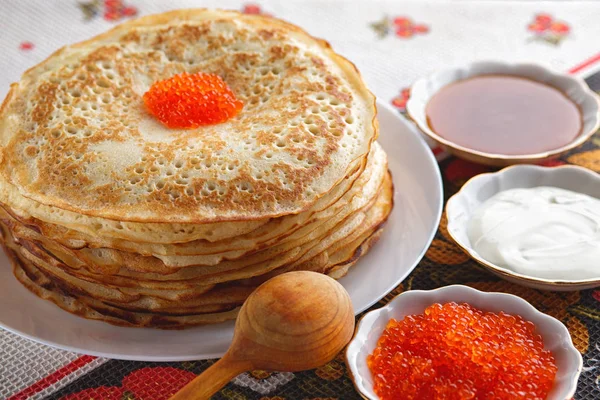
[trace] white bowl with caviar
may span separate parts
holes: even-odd
[[[500,167],[516,164],[529,163],[537,164],[548,159],[555,158],[580,145],[590,138],[600,125],[600,99],[581,78],[558,72],[537,64],[494,61],[479,61],[460,67],[445,69],[417,81],[411,86],[411,95],[407,105],[407,112],[423,133],[450,153],[473,162]]]
[[[448,200],[446,207],[449,234],[456,243],[477,262],[493,273],[509,281],[535,288],[550,290],[580,290],[600,286],[600,200],[600,175],[585,168],[574,166],[546,167],[527,165],[519,165],[506,168],[498,172],[478,175],[467,182],[460,191]]]
[[[358,392],[364,399],[379,400],[373,388],[374,383],[372,375],[367,364],[367,358],[374,350],[390,319],[400,320],[409,315],[422,314],[426,308],[436,303],[444,304],[449,302],[464,303],[481,310],[497,313],[502,312],[513,315],[519,315],[526,321],[532,322],[536,328],[535,332],[541,336],[544,344],[544,349],[550,351],[554,357],[557,370],[553,386],[547,398],[549,400],[569,400],[574,395],[583,364],[581,353],[574,347],[568,329],[558,320],[539,311],[522,298],[510,294],[493,292],[483,292],[464,285],[452,285],[429,291],[413,290],[402,293],[382,308],[367,313],[359,322],[356,333],[346,351],[346,361],[351,373],[351,377]]]

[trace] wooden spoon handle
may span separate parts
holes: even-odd
[[[222,358],[190,382],[173,396],[170,400],[208,400],[220,389],[235,377],[241,373],[252,369],[252,364],[246,361],[234,360],[228,353]]]

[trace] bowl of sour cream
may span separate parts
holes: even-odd
[[[578,290],[600,286],[600,175],[585,168],[573,166],[549,167],[518,165],[493,173],[479,175],[471,179],[447,203],[448,232],[454,241],[475,260],[492,272],[510,281],[536,288],[554,290]]]

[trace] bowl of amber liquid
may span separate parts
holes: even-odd
[[[568,329],[558,320],[539,311],[522,298],[510,294],[481,292],[467,286],[453,285],[429,291],[415,290],[402,293],[385,306],[365,314],[358,325],[356,333],[346,352],[346,360],[356,389],[363,398],[372,400],[453,398],[460,399],[484,398],[569,400],[574,395],[583,364],[581,353],[574,347]]]
[[[554,71],[537,64],[514,64],[502,62],[476,62],[466,66],[444,70],[415,82],[411,88],[411,95],[407,105],[408,114],[422,132],[451,154],[470,161],[498,167],[524,163],[539,163],[557,157],[582,144],[596,132],[600,124],[600,100],[582,79]]]

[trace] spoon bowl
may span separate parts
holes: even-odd
[[[254,291],[248,298],[241,309],[236,322],[234,337],[230,348],[223,358],[197,377],[174,396],[171,400],[196,399],[207,399],[233,378],[243,372],[255,369],[292,372],[316,368],[330,361],[343,349],[350,340],[354,332],[354,313],[349,295],[337,281],[323,274],[305,271],[298,271],[280,275],[269,280]]]

